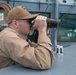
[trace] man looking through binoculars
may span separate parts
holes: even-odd
[[[16,7],[10,10],[7,17],[8,27],[1,31],[0,34],[0,68],[3,68],[8,66],[13,65],[16,63],[20,64],[25,67],[28,67],[34,69],[49,69],[52,65],[54,58],[54,56],[52,48],[52,44],[48,36],[47,35],[47,31],[46,33],[47,27],[47,23],[46,21],[47,17],[41,16],[37,14],[31,14],[27,11],[25,7],[19,6]],[[28,40],[27,35],[30,34],[31,28],[31,26],[29,22],[30,19],[32,19],[35,18],[32,22],[34,22],[33,28],[37,29],[38,31],[38,40],[35,46],[31,46],[30,42],[29,44],[27,40]]]

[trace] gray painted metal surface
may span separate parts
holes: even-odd
[[[30,11],[39,12],[48,12],[52,14],[54,14],[52,18],[53,18],[57,17],[56,18],[60,15],[57,14],[61,13],[65,13],[76,14],[76,5],[70,5],[66,4],[68,5],[58,4],[58,0],[54,0],[56,1],[56,4],[53,0],[53,3],[52,0],[49,4],[49,2],[42,3],[44,2],[39,2],[37,1],[33,2],[29,1],[31,2],[27,1],[15,1],[9,0],[9,5],[12,7],[20,5],[26,6]],[[0,2],[6,2],[7,4],[7,1],[5,0],[0,0]],[[58,15],[55,15],[56,14]]]

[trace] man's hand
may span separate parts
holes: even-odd
[[[47,17],[41,16],[37,16],[35,20],[33,21],[35,22],[33,27],[37,29],[40,35],[41,34],[46,34],[47,25],[46,21]]]

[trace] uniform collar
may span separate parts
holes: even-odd
[[[23,36],[11,28],[7,28],[9,27],[5,28],[5,29],[14,33],[18,36],[23,39],[26,39],[27,41],[27,37],[25,36]]]

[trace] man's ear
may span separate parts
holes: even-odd
[[[12,20],[12,24],[14,28],[18,28],[18,22],[16,20]]]

